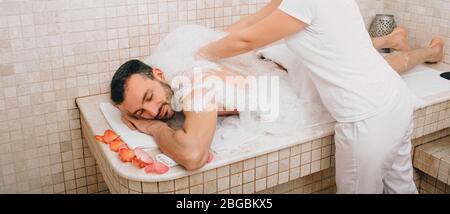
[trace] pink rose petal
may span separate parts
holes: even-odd
[[[99,135],[96,135],[95,137],[96,141],[100,142],[104,142],[104,137]]]
[[[171,169],[168,166],[160,162],[155,162],[154,165],[154,169],[155,173],[160,174],[162,174],[166,173]]]
[[[162,163],[158,162],[154,162],[154,163],[149,165],[144,168],[144,171],[147,173],[164,174],[168,172],[170,168],[166,165]]]
[[[135,154],[137,159],[147,164],[152,164],[154,161],[152,157],[146,152],[142,149],[140,148],[136,148],[134,151]]]
[[[154,166],[153,165],[155,164],[151,164],[149,165],[145,167],[144,166],[144,171],[147,173],[152,173]]]
[[[129,148],[126,144],[121,144],[123,145],[119,146],[118,150],[120,154],[120,152],[123,148],[124,149],[129,149]]]
[[[212,153],[209,153],[207,163],[211,163],[213,161],[213,157]]]
[[[106,143],[109,143],[117,139],[118,138],[120,137],[113,131],[111,130],[105,130],[103,137],[103,141]]]

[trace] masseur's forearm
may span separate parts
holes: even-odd
[[[272,13],[281,4],[282,0],[273,0],[265,6],[260,10],[255,13],[243,18],[226,29],[226,31],[231,33],[240,31],[254,24],[263,19]]]
[[[219,40],[211,43],[200,49],[197,53],[197,57],[209,60],[216,60],[230,57],[245,53],[272,43],[277,41],[303,29],[306,25],[306,24],[295,18],[277,9],[265,18],[252,26],[238,32],[234,32]]]
[[[257,41],[252,40],[249,36],[258,28],[257,26],[252,29],[250,27],[271,15],[279,6],[283,0],[272,0],[272,1],[256,13],[244,18],[226,29],[230,34],[226,37],[218,41],[214,42],[203,48],[199,52],[200,57],[205,58],[211,60],[215,60],[234,56],[245,53],[260,47],[264,46],[266,44],[257,44]]]
[[[204,47],[200,49],[198,53],[199,57],[204,58],[210,60],[217,60],[234,56],[249,52],[255,49],[252,42],[242,37],[239,32],[235,32],[237,33],[232,33],[225,37],[217,41],[211,43]]]
[[[197,169],[201,167],[206,163],[209,151],[209,148],[201,148],[199,142],[197,142],[187,135],[183,129],[179,130],[175,130],[164,124],[158,131],[157,133],[151,133],[157,143],[160,149],[163,153],[167,155],[171,158],[176,162],[183,166],[188,170],[193,170]]]

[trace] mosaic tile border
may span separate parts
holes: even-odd
[[[450,185],[448,185],[433,177],[422,172],[419,172],[420,176],[421,176],[420,180],[420,184],[418,188],[420,194],[450,194]]]
[[[450,137],[446,137],[436,141],[425,144],[420,146],[415,149],[414,161],[414,166],[423,172],[432,177],[447,185],[450,185]]]
[[[334,149],[331,136],[299,145],[235,163],[229,165],[173,180],[161,182],[141,182],[129,180],[118,176],[111,167],[107,164],[106,157],[101,154],[98,142],[89,142],[90,149],[94,150],[93,155],[97,158],[97,162],[111,193],[187,193],[191,194],[208,193],[254,193],[310,175],[331,168],[334,164],[333,158]],[[93,138],[90,133],[83,132],[88,140]]]

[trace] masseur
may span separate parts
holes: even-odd
[[[354,0],[274,0],[259,12],[238,23],[229,35],[200,49],[197,54],[198,58],[217,60],[248,52],[286,38],[286,43],[308,70],[326,108],[338,122],[335,128],[336,160],[336,181],[338,193],[418,193],[413,180],[411,157],[411,135],[413,128],[413,104],[407,87],[400,77],[389,64],[376,50],[367,32],[357,4]],[[429,62],[437,62],[442,60],[443,41],[435,38],[426,51],[427,56],[414,54],[398,54],[399,60],[394,64],[407,70],[421,60]]]

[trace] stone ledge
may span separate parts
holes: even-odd
[[[416,146],[415,153],[413,162],[415,167],[430,176],[448,185],[450,184],[450,136],[431,142],[417,147]]]

